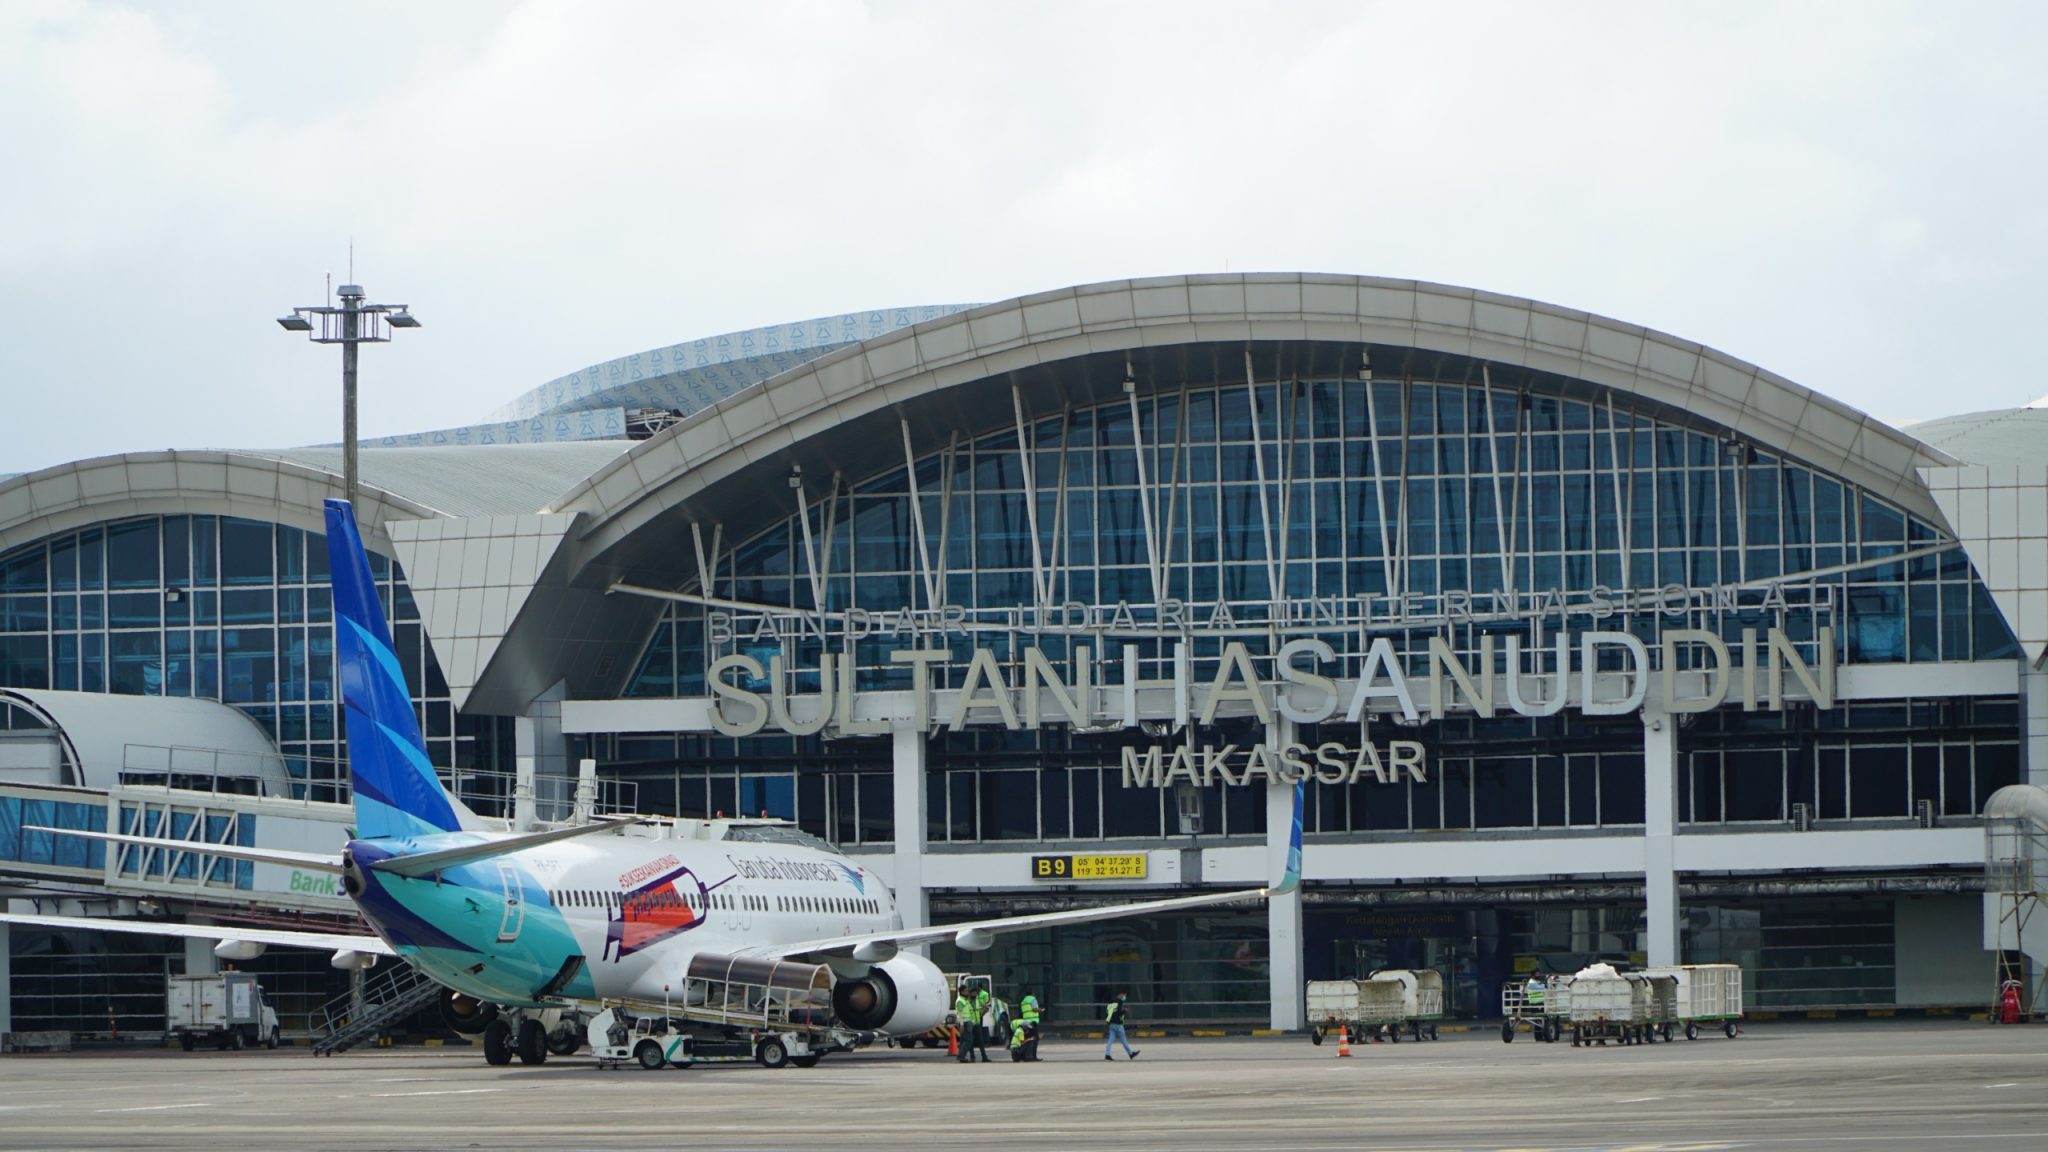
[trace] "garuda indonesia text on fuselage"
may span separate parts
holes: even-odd
[[[333,950],[336,967],[369,967],[381,956],[398,956],[451,990],[445,1006],[456,1024],[482,1027],[488,1060],[544,1060],[550,1039],[558,1052],[575,1046],[577,1014],[612,1005],[651,1014],[688,1009],[687,990],[707,972],[760,974],[782,964],[812,966],[802,987],[830,991],[804,1025],[910,1035],[937,1026],[950,1004],[944,977],[930,961],[904,947],[950,938],[965,948],[985,948],[996,933],[1256,899],[1299,883],[1301,825],[1299,789],[1286,870],[1278,886],[926,928],[904,928],[885,884],[829,847],[796,833],[765,840],[666,838],[627,819],[522,834],[497,830],[444,790],[428,758],[350,505],[329,499],[326,509],[340,695],[343,704],[357,834],[339,857],[109,833],[65,831],[72,835],[337,873],[375,936],[245,927],[128,922],[94,918],[0,914],[8,922],[176,935],[216,940],[220,955],[248,957],[271,945]]]

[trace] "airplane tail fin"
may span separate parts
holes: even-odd
[[[330,498],[325,502],[340,696],[345,713],[347,754],[359,838],[410,837],[474,826],[475,818],[443,788],[430,762],[350,503]]]
[[[1305,782],[1298,782],[1294,797],[1292,822],[1289,845],[1285,859],[1282,876],[1268,888],[1268,894],[1276,896],[1292,894],[1300,886],[1303,854],[1303,831],[1305,800]]]

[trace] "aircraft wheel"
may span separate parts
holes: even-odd
[[[822,1058],[823,1053],[813,1053],[805,1055],[792,1056],[789,1061],[799,1068],[811,1068],[816,1066]]]
[[[642,1041],[635,1049],[635,1055],[642,1069],[651,1071],[660,1069],[666,1061],[660,1045],[651,1039]]]
[[[517,1054],[522,1064],[540,1065],[545,1063],[548,1053],[546,1031],[537,1020],[528,1019],[520,1021],[517,1042]]]
[[[559,1029],[546,1037],[546,1048],[552,1055],[563,1057],[573,1056],[583,1045],[583,1039],[573,1028]]]
[[[787,1066],[791,1061],[786,1045],[778,1039],[770,1038],[761,1042],[756,1049],[756,1059],[764,1068],[777,1069]]]
[[[513,1047],[510,1023],[500,1017],[487,1024],[482,1034],[483,1055],[489,1066],[505,1066],[511,1063],[513,1056]]]

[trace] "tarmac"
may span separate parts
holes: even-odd
[[[1226,1150],[1358,1149],[1686,1152],[1747,1148],[1810,1150],[2048,1147],[2048,1025],[2011,1027],[1961,1021],[1892,1020],[1751,1024],[1741,1038],[1577,1049],[1481,1029],[1428,1042],[1314,1047],[1304,1037],[1141,1040],[1141,1059],[1104,1062],[1099,1042],[1046,1041],[1041,1064],[1015,1065],[1002,1053],[965,1071],[941,1051],[877,1049],[829,1057],[815,1069],[766,1070],[749,1064],[599,1071],[588,1057],[554,1058],[544,1067],[487,1068],[473,1048],[364,1049],[320,1060],[303,1049],[237,1053],[132,1051],[0,1056],[0,1149],[779,1148]]]

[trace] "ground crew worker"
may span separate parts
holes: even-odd
[[[1547,988],[1546,984],[1541,976],[1531,976],[1525,986],[1525,1004],[1533,1015],[1541,1015],[1544,1007]]]
[[[1121,1043],[1129,1059],[1136,1059],[1141,1053],[1129,1045],[1126,1030],[1128,1012],[1126,1007],[1127,993],[1120,992],[1106,1006],[1105,1019],[1107,1026],[1104,1060],[1113,1060],[1112,1049],[1115,1044]]]
[[[990,1023],[987,1019],[993,997],[989,989],[985,984],[975,994],[973,1003],[976,1026],[975,1042],[979,1052],[981,1062],[989,1062],[987,1047],[990,1041]]]
[[[1008,1046],[1012,1062],[1026,1062],[1032,1059],[1029,1049],[1031,1041],[1032,1026],[1020,1019],[1012,1023]]]
[[[979,1013],[976,1009],[975,999],[970,989],[963,985],[959,990],[953,1007],[958,1035],[958,1062],[971,1064],[975,1034],[979,1029]]]
[[[1027,992],[1019,1002],[1019,1020],[1028,1026],[1028,1036],[1025,1048],[1025,1059],[1029,1061],[1038,1061],[1038,1052],[1040,1009],[1039,1001],[1035,996]]]

